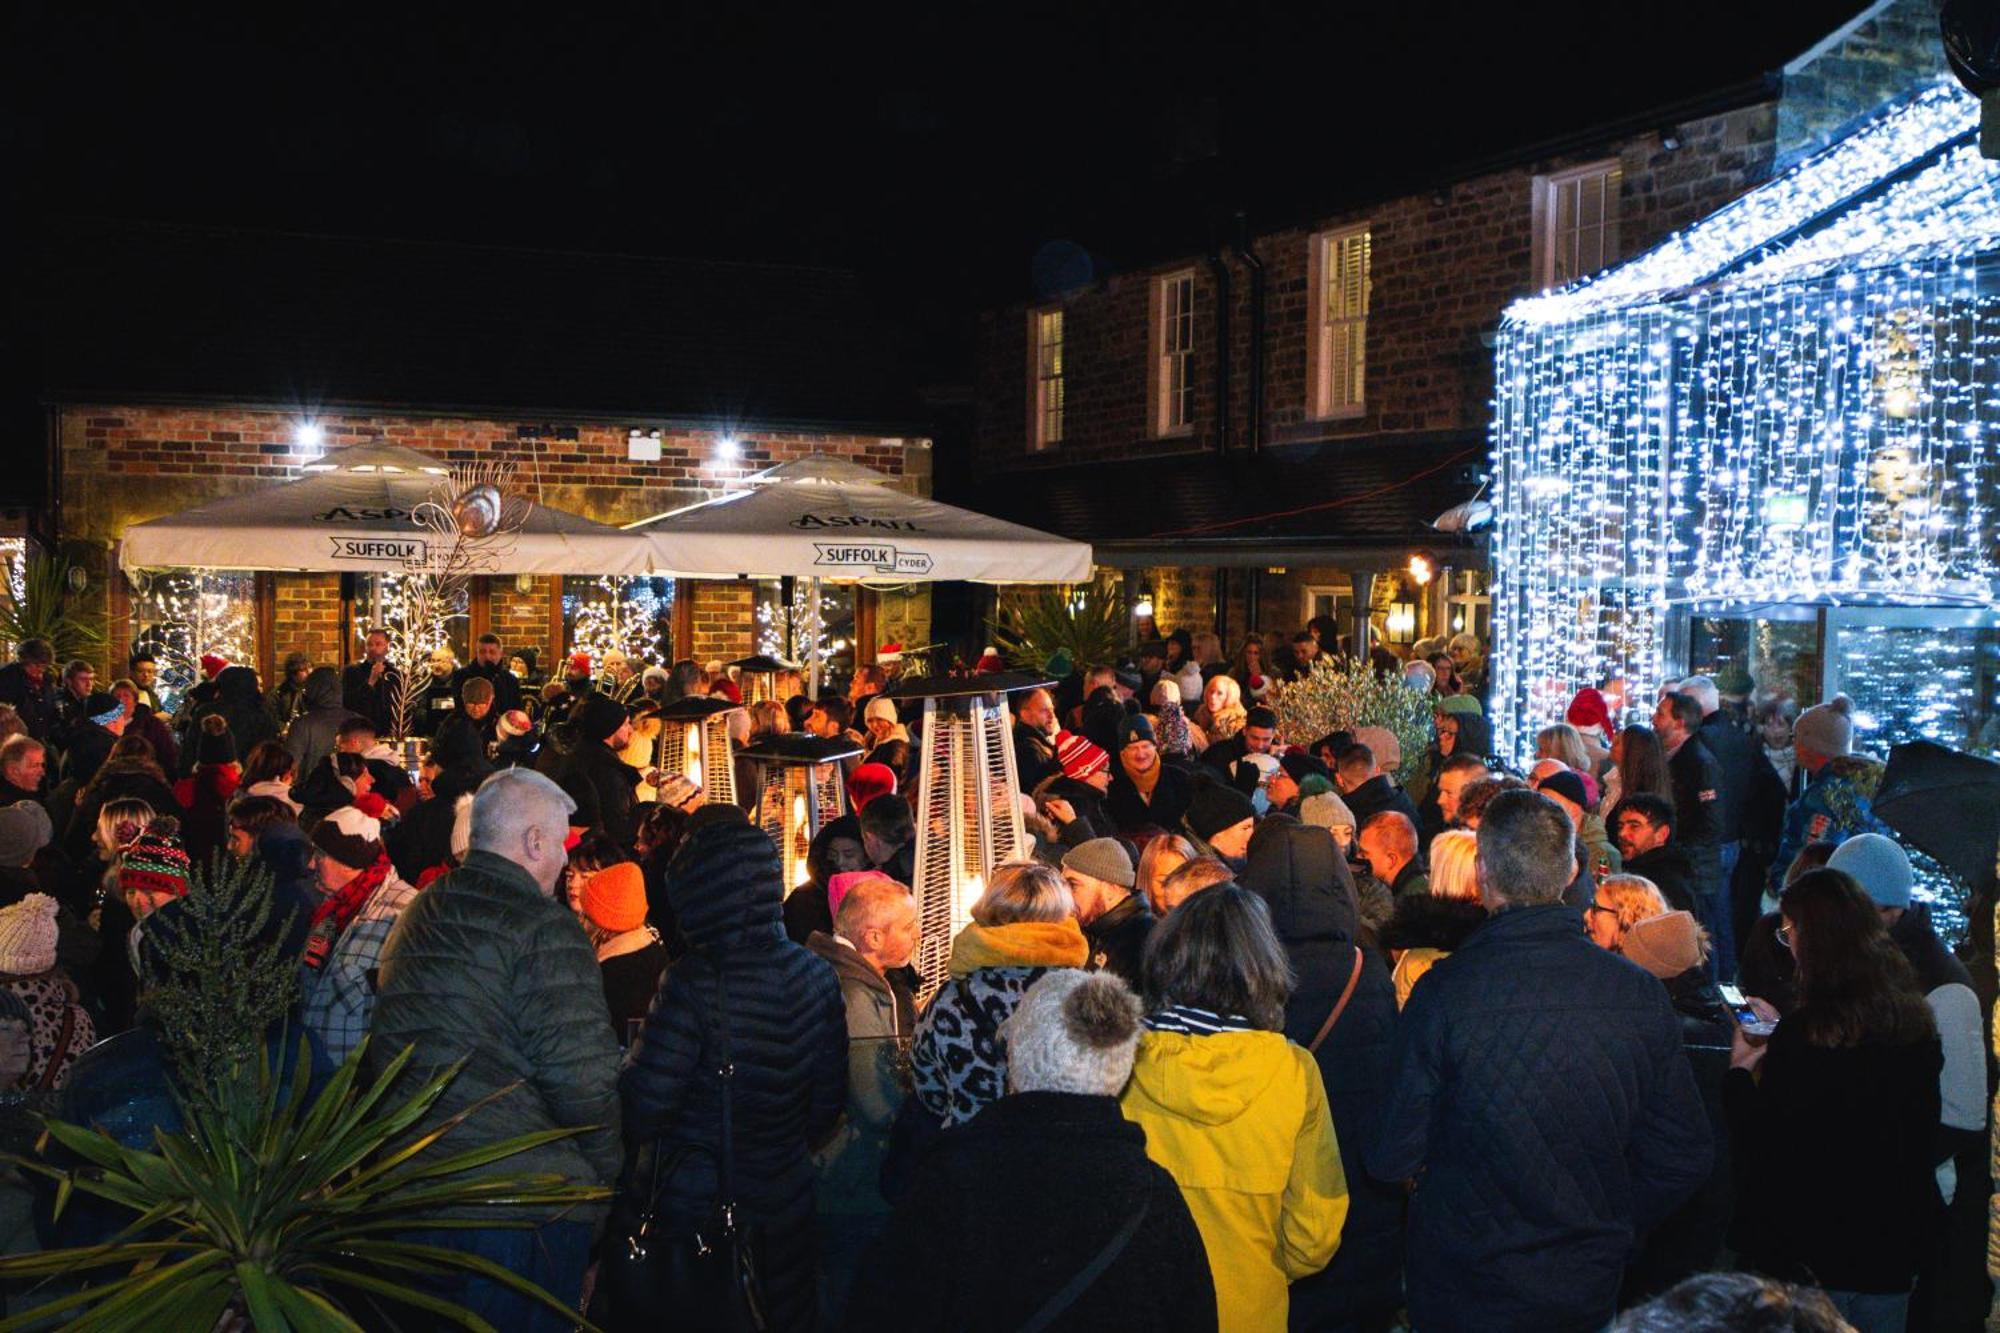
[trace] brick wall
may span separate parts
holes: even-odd
[[[876,436],[801,433],[745,434],[737,458],[724,464],[714,458],[719,431],[686,430],[665,435],[659,462],[627,461],[627,423],[579,424],[576,440],[528,439],[519,435],[520,421],[332,413],[318,418],[327,451],[378,437],[455,462],[490,458],[512,460],[546,503],[616,525],[694,503],[750,472],[819,452],[857,462],[893,477],[904,477],[906,456],[916,456],[910,484],[927,491],[930,468],[922,450]],[[61,536],[108,547],[133,523],[175,512],[218,498],[299,478],[312,456],[294,440],[300,416],[267,410],[79,405],[63,408],[60,430]],[[278,657],[296,648],[332,664],[341,661],[339,575],[277,576],[272,641]],[[530,592],[518,593],[510,577],[490,581],[490,626],[509,646],[536,646],[549,659],[549,579],[536,579]],[[714,613],[696,635],[696,655],[734,657],[751,652],[750,588],[731,584],[696,593],[697,613],[713,604]],[[110,579],[95,582],[110,600]]]
[[[282,574],[274,576],[272,646],[277,659],[272,665],[275,672],[286,655],[295,651],[308,653],[316,665],[333,665],[342,662],[340,576],[336,574]]]
[[[1780,161],[1789,162],[1819,149],[1857,118],[1947,72],[1939,35],[1938,0],[1895,0],[1840,37],[1787,69],[1777,115],[1776,142]]]
[[[700,662],[740,658],[754,653],[755,607],[755,585],[748,581],[704,582],[694,585],[692,658]]]
[[[1680,125],[1681,147],[1665,151],[1657,134],[1461,181],[1441,193],[1401,197],[1315,220],[1312,226],[1258,236],[1254,249],[1266,266],[1265,439],[1273,444],[1412,431],[1481,431],[1487,423],[1493,354],[1481,339],[1509,302],[1531,292],[1534,177],[1615,156],[1621,164],[1620,254],[1633,255],[1767,178],[1773,155],[1776,106],[1764,104]],[[1028,321],[1025,304],[981,315],[976,389],[975,462],[985,471],[1169,454],[1214,445],[1215,284],[1205,259],[1182,257],[1146,271],[1117,275],[1064,299],[1067,418],[1064,444],[1039,455],[1027,453]],[[1371,226],[1372,278],[1364,416],[1329,422],[1308,420],[1308,270],[1310,239],[1320,231],[1365,222]],[[1149,440],[1146,407],[1152,279],[1191,265],[1196,277],[1196,429],[1192,438]],[[1249,274],[1238,265],[1232,278],[1231,448],[1245,442],[1249,362]]]

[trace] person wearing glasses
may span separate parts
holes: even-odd
[[[1664,915],[1672,909],[1658,887],[1645,877],[1635,874],[1610,875],[1598,886],[1592,901],[1584,909],[1585,928],[1593,942],[1609,952],[1622,953],[1626,936],[1638,922]]]

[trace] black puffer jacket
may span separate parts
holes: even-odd
[[[309,674],[303,688],[303,709],[289,723],[284,737],[286,746],[296,762],[296,772],[302,776],[311,774],[324,759],[335,750],[339,728],[349,717],[358,716],[342,705],[340,675],[333,667],[318,667]]]
[[[622,1162],[617,1081],[621,1051],[613,1040],[599,966],[578,920],[563,902],[543,891],[521,867],[491,852],[472,851],[463,866],[426,888],[403,910],[384,945],[367,1060],[376,1071],[408,1046],[416,1047],[405,1078],[428,1078],[455,1061],[467,1062],[415,1129],[430,1131],[487,1096],[518,1083],[421,1155],[434,1159],[533,1132],[575,1127],[585,1131],[475,1169],[480,1175],[558,1174],[573,1184],[608,1185],[616,1179]],[[587,1222],[603,1215],[604,1205],[586,1205],[567,1215]]]
[[[472,796],[491,771],[483,762],[444,769],[431,782],[432,796],[416,803],[402,818],[385,830],[383,842],[399,875],[413,885],[428,868],[448,863],[451,857],[451,840],[459,798]]]
[[[1264,899],[1298,980],[1286,1008],[1285,1035],[1303,1047],[1312,1044],[1360,964],[1360,972],[1342,1015],[1316,1051],[1341,1152],[1351,1201],[1338,1252],[1326,1270],[1291,1284],[1291,1320],[1295,1328],[1345,1327],[1371,1314],[1392,1315],[1400,1305],[1404,1198],[1401,1187],[1369,1178],[1362,1153],[1378,1132],[1380,1111],[1387,1097],[1397,1007],[1393,986],[1380,958],[1357,944],[1359,924],[1351,872],[1328,830],[1274,817],[1265,821],[1254,834],[1240,882]]]
[[[1707,1179],[1713,1156],[1710,1130],[1683,1050],[1680,1025],[1661,983],[1634,965],[1591,944],[1573,909],[1553,904],[1503,910],[1433,968],[1413,993],[1399,1020],[1390,1093],[1382,1109],[1381,1134],[1365,1154],[1371,1174],[1390,1181],[1414,1178],[1406,1258],[1412,1326],[1427,1330],[1557,1333],[1601,1329],[1614,1312],[1622,1271],[1638,1240]]]
[[[707,823],[690,834],[668,869],[668,894],[690,951],[669,968],[622,1083],[627,1140],[638,1163],[627,1185],[640,1189],[650,1178],[650,1147],[671,1154],[686,1147],[720,1152],[722,1022],[727,1022],[732,1085],[735,1186],[741,1214],[761,1232],[761,1261],[772,1329],[809,1329],[814,1324],[816,1300],[815,1170],[808,1151],[832,1133],[846,1102],[848,1061],[844,1002],[831,966],[785,937],[781,918],[782,870],[769,837],[744,821]],[[716,1204],[717,1176],[707,1157],[694,1156],[663,1184],[662,1215],[670,1229],[705,1225]]]

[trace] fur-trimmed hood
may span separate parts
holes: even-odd
[[[1467,899],[1441,897],[1428,894],[1414,894],[1397,899],[1393,917],[1381,932],[1380,941],[1385,949],[1398,950],[1429,947],[1448,952],[1456,951],[1468,937],[1487,922],[1489,916],[1482,903]]]

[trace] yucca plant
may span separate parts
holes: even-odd
[[[309,1060],[302,1045],[289,1081],[261,1059],[252,1117],[183,1099],[184,1129],[157,1133],[151,1149],[131,1149],[101,1130],[50,1120],[46,1137],[85,1164],[66,1171],[34,1158],[13,1157],[15,1166],[55,1180],[57,1216],[78,1191],[132,1210],[134,1220],[107,1243],[0,1258],[0,1278],[59,1278],[90,1283],[0,1323],[0,1331],[41,1326],[58,1317],[75,1330],[212,1329],[233,1313],[260,1330],[354,1330],[395,1326],[397,1315],[431,1315],[473,1330],[491,1326],[419,1285],[428,1278],[473,1272],[569,1315],[562,1303],[508,1269],[468,1252],[398,1239],[411,1228],[527,1226],[503,1217],[441,1221],[437,1212],[517,1206],[543,1210],[566,1208],[604,1198],[609,1191],[547,1175],[454,1177],[583,1130],[544,1130],[428,1161],[417,1156],[509,1088],[476,1103],[432,1129],[403,1143],[458,1072],[455,1064],[402,1093],[395,1087],[413,1052],[407,1048],[371,1083],[361,1079],[364,1040],[315,1099],[307,1095]]]
[[[17,589],[0,598],[0,639],[17,646],[29,638],[45,639],[53,645],[58,664],[76,658],[96,660],[106,645],[105,619],[84,594],[71,588],[72,571],[79,567],[66,560],[37,554],[28,559]]]
[[[1117,598],[1092,585],[1080,585],[1073,589],[1046,590],[998,615],[990,624],[997,647],[1010,664],[1026,670],[1041,671],[1058,651],[1065,652],[1077,668],[1114,663],[1125,648],[1128,635],[1126,613]]]

